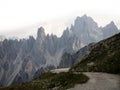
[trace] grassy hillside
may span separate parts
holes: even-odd
[[[100,72],[115,73],[120,73],[120,33],[118,34],[117,34],[114,36],[105,40],[101,41],[94,45],[93,46],[90,53],[87,57],[77,64],[72,67],[70,71],[74,71],[78,72],[76,71],[87,72],[85,71],[89,72],[87,71],[92,72]]]
[[[76,74],[68,72],[64,73],[66,72],[59,73],[59,74],[48,72],[46,73],[45,73],[38,78],[30,82],[21,84],[22,85],[15,85],[7,87],[0,88],[0,90],[66,90],[68,88],[72,87],[76,84],[83,83],[87,82],[89,78],[83,74]]]

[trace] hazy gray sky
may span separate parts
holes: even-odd
[[[28,35],[35,35],[39,26],[43,26],[46,30],[46,33],[53,33],[58,35],[59,37],[65,28],[65,27],[70,25],[72,23],[76,16],[83,16],[81,15],[86,14],[89,16],[93,17],[93,18],[99,25],[100,27],[101,25],[103,26],[110,22],[111,20],[115,21],[116,24],[119,28],[120,26],[120,10],[119,12],[120,6],[120,0],[0,0],[0,35],[4,35],[9,37],[14,36],[21,37],[25,37]]]

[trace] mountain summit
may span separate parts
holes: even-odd
[[[84,45],[86,45],[92,42],[94,42],[98,41],[102,39],[102,34],[101,36],[102,32],[99,28],[97,24],[92,18],[85,15],[81,17],[77,17],[75,20],[74,25],[73,24],[71,29],[74,34],[81,39],[81,43]]]
[[[37,37],[41,37],[41,38],[45,36],[45,31],[43,27],[39,27],[41,28],[38,28]]]
[[[113,21],[112,21],[107,25],[104,27],[98,27],[97,23],[90,17],[86,15],[85,15],[81,17],[78,16],[75,20],[73,26],[72,24],[70,30],[71,30],[73,34],[79,38],[81,42],[82,47],[83,46],[87,45],[92,42],[97,42],[103,39],[105,39],[111,36],[117,34],[115,33],[119,33],[119,31],[117,27]]]
[[[115,34],[119,32],[117,27],[113,21],[112,20],[109,24],[102,28],[103,34],[103,38],[107,38],[114,35]]]

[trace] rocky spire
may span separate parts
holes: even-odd
[[[41,38],[41,39],[45,37],[45,31],[43,27],[40,27],[38,30],[37,34],[37,38]]]

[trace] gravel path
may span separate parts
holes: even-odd
[[[74,86],[76,87],[69,89],[67,90],[120,90],[120,75],[109,74],[103,73],[99,73],[85,72],[87,73],[83,73],[85,74],[90,78],[88,82],[86,84],[82,84],[81,85],[79,84]]]
[[[64,72],[68,72],[69,68],[62,68],[58,69],[55,69],[51,70],[51,72],[56,73]]]

